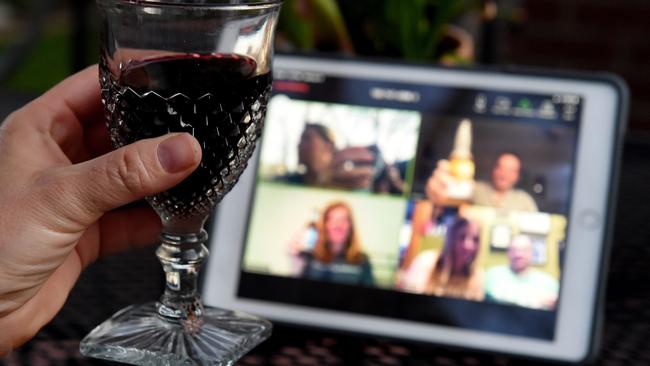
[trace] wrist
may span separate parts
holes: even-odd
[[[50,322],[54,316],[63,305],[72,286],[73,281],[64,281],[62,277],[71,276],[78,276],[78,272],[68,273],[65,271],[56,271],[54,275],[48,279],[32,297],[14,310],[0,317],[0,351],[8,348],[7,353],[19,347],[28,341],[36,335],[44,325]]]
[[[9,338],[7,338],[2,334],[0,334],[0,359],[1,359],[6,356],[13,350],[13,346],[12,343]]]
[[[7,355],[13,350],[19,347],[35,336],[42,326],[38,323],[43,319],[43,314],[36,309],[31,309],[33,305],[31,301],[26,304],[7,314],[0,317],[0,347],[0,357]]]

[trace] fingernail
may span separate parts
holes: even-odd
[[[165,171],[169,173],[178,173],[189,168],[194,164],[196,155],[194,147],[195,144],[191,137],[187,134],[179,134],[168,138],[161,142],[158,146],[157,154],[160,162]]]

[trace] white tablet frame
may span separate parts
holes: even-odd
[[[583,97],[582,117],[580,123],[575,175],[572,198],[560,300],[557,312],[556,335],[552,341],[444,326],[273,302],[240,298],[236,297],[250,199],[253,189],[257,159],[254,158],[238,184],[220,205],[213,223],[212,245],[202,293],[206,304],[244,311],[283,322],[414,340],[559,361],[579,362],[593,355],[604,276],[604,267],[608,255],[609,227],[618,163],[618,152],[623,133],[622,121],[627,99],[626,86],[615,77],[556,75],[558,74],[508,72],[492,70],[468,70],[402,65],[346,60],[332,60],[285,56],[277,56],[275,62],[276,69],[309,71],[334,76],[408,83],[537,94],[576,94]]]

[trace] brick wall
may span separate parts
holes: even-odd
[[[500,33],[497,52],[498,62],[586,70],[607,71],[616,73],[623,77],[630,87],[632,98],[629,129],[636,131],[643,130],[650,131],[650,0],[524,0],[520,3],[526,14],[525,20],[520,24],[510,26]]]

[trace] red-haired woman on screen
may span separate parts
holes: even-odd
[[[318,226],[318,239],[313,251],[304,268],[302,274],[303,278],[351,284],[372,286],[374,283],[371,266],[367,256],[363,253],[352,215],[352,209],[344,202],[335,202],[328,205],[325,209]]]

